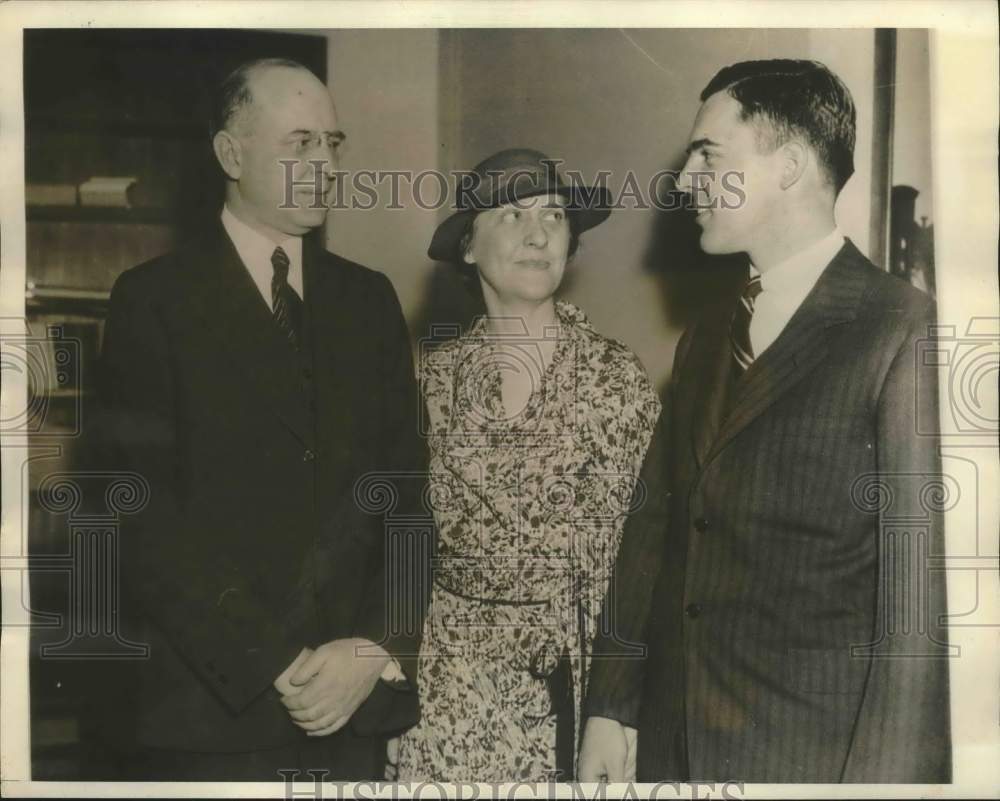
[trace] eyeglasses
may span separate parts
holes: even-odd
[[[295,132],[291,138],[291,142],[296,152],[303,153],[318,149],[330,150],[336,155],[347,136],[340,130],[331,132],[322,132],[300,131]]]

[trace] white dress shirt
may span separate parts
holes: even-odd
[[[833,232],[762,273],[751,263],[750,276],[760,275],[762,290],[755,300],[753,313],[750,324],[749,334],[755,358],[759,357],[777,338],[816,283],[824,270],[844,244],[844,237],[836,226]]]
[[[224,206],[221,216],[222,224],[233,243],[243,263],[268,306],[273,312],[271,284],[274,273],[271,259],[276,247],[280,246],[288,256],[289,262],[288,283],[298,295],[300,299],[304,299],[302,264],[302,239],[292,235],[278,244],[241,221],[229,210],[228,206]]]

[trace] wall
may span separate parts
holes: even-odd
[[[345,171],[406,169],[419,171],[437,166],[439,148],[438,125],[439,69],[437,30],[371,30],[345,29],[328,32],[329,83],[335,100],[340,126],[347,134],[342,165]],[[387,274],[396,289],[415,340],[422,334],[415,325],[435,266],[425,255],[436,221],[436,212],[419,208],[402,196],[403,209],[334,209],[329,215],[327,227],[328,247],[339,254]]]
[[[926,29],[902,29],[897,31],[892,178],[892,185],[907,185],[917,188],[920,192],[916,199],[915,218],[918,222],[923,215],[933,222],[933,200],[931,142],[931,104],[929,80],[929,37]]]
[[[845,82],[852,94],[857,111],[857,135],[855,151],[855,174],[844,188],[838,200],[836,212],[839,226],[848,237],[875,262],[880,263],[871,249],[876,245],[869,243],[872,189],[873,126],[875,39],[871,29],[825,29],[809,31],[808,36],[808,56],[825,64]]]

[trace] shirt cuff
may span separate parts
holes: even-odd
[[[398,662],[395,658],[391,658],[391,660],[385,667],[380,676],[381,680],[396,688],[408,687],[409,683]]]

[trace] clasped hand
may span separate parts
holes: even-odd
[[[352,638],[331,641],[313,650],[306,647],[274,684],[282,695],[281,699],[295,724],[306,731],[309,736],[323,736],[331,734],[342,728],[371,692],[390,658],[386,652],[365,639]]]

